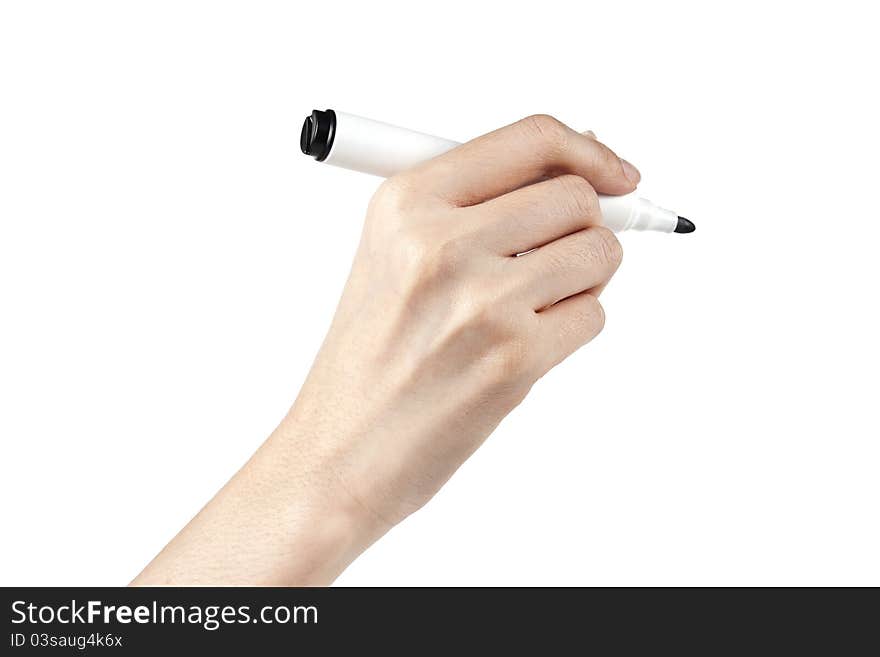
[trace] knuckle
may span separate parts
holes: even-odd
[[[479,286],[472,286],[458,294],[460,298],[459,306],[463,319],[462,323],[470,329],[475,330],[480,337],[480,341],[487,345],[491,348],[513,336],[514,332],[502,313],[498,309],[489,291]]]
[[[605,325],[606,317],[604,308],[599,300],[595,296],[588,294],[584,312],[584,321],[593,328],[592,333],[597,334],[602,331]]]
[[[594,247],[594,254],[599,261],[606,263],[612,266],[616,269],[622,261],[623,255],[623,248],[619,241],[612,231],[605,227],[597,226],[589,229]]]
[[[419,231],[411,229],[400,229],[395,236],[396,247],[395,252],[400,258],[402,268],[405,273],[410,273],[421,270],[428,259],[429,249],[429,245],[427,240],[423,234]]]
[[[417,196],[414,183],[407,174],[399,174],[389,178],[382,182],[374,194],[372,204],[384,209],[397,210],[405,210],[412,207]]]
[[[598,197],[592,185],[583,178],[575,175],[568,174],[554,178],[569,211],[579,217],[595,218],[600,216],[600,211]]]
[[[523,324],[517,319],[517,315],[504,310],[507,306],[498,303],[498,296],[490,289],[480,286],[459,290],[459,300],[458,304],[459,319],[456,323],[459,328],[458,333],[469,336],[474,342],[475,352],[484,354],[491,363],[499,368],[505,376],[516,374],[525,363],[529,352],[526,347],[527,337]]]
[[[433,264],[435,269],[441,269],[443,273],[451,274],[459,269],[465,254],[465,246],[462,240],[455,237],[446,237],[446,238],[435,240],[432,245],[428,248],[430,256],[429,261]]]
[[[508,338],[497,343],[491,355],[491,366],[490,378],[496,385],[515,386],[530,369],[529,351],[525,340],[518,337],[510,336]]]
[[[582,344],[589,341],[603,330],[605,323],[605,312],[599,300],[591,294],[585,292],[582,297],[577,300],[577,310],[569,324],[563,330],[566,335],[566,340],[570,339]]]
[[[580,260],[578,253],[574,248],[568,248],[572,244],[567,244],[562,248],[551,247],[542,252],[539,248],[536,253],[541,254],[534,260],[538,275],[543,274],[548,274],[553,275],[563,273],[570,269],[574,264]]]
[[[442,238],[432,235],[430,231],[418,229],[399,230],[397,242],[402,261],[402,271],[404,279],[410,282],[411,287],[420,289],[452,278],[460,268],[463,250],[459,240],[452,238]]]
[[[556,152],[564,150],[567,147],[569,138],[569,129],[561,121],[547,114],[535,114],[521,120],[522,127],[532,136],[537,138],[549,152]]]
[[[596,168],[601,171],[610,176],[625,176],[620,158],[610,148],[599,142],[594,142],[594,163]]]
[[[508,305],[498,303],[498,295],[493,286],[459,284],[456,288],[455,302],[449,310],[449,316],[441,332],[440,342],[444,345],[444,354],[448,348],[460,353],[464,349],[477,367],[481,398],[518,402],[527,392],[536,377],[533,350],[529,347],[535,340],[526,323],[518,313],[511,313]]]

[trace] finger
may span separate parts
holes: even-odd
[[[637,185],[640,181],[641,177],[639,170],[631,163],[624,158],[620,158],[627,177]],[[590,138],[598,141],[598,138],[595,132],[591,130],[586,130],[580,134],[582,134]]]
[[[620,158],[628,178],[638,184],[641,178],[639,170],[631,163],[624,158]],[[585,136],[598,141],[598,138],[595,132],[591,130],[587,130],[580,133]]]
[[[536,310],[544,309],[560,300],[601,285],[608,281],[618,268],[622,258],[622,249],[619,242],[611,232],[605,228],[596,226],[566,236],[510,261],[515,276],[520,276],[527,296],[527,301]]]
[[[432,190],[446,200],[457,205],[472,205],[501,195],[550,175],[572,173],[587,179],[599,193],[624,194],[635,190],[637,174],[631,166],[629,172],[619,157],[601,142],[576,132],[552,117],[537,114],[475,139],[426,162],[402,175],[411,176],[420,187]]]
[[[544,343],[547,347],[542,354],[544,371],[549,370],[563,360],[580,347],[589,342],[601,332],[605,322],[604,310],[595,295],[591,291],[580,293],[564,300],[537,314],[540,332],[546,336]]]
[[[592,295],[598,298],[600,297],[602,293],[605,289],[610,281],[609,280],[589,290]]]
[[[593,188],[585,179],[574,175],[563,175],[520,188],[474,207],[461,210],[473,216],[463,218],[464,222],[472,226],[484,222],[477,237],[486,244],[490,250],[503,255],[513,255],[522,253],[593,225],[601,224],[601,214],[598,197]]]

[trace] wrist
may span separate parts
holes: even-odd
[[[323,440],[308,423],[288,416],[247,465],[246,478],[274,486],[278,496],[278,516],[288,541],[286,552],[291,556],[284,575],[285,583],[293,585],[328,585],[360,554],[390,529],[390,525],[350,491],[341,472],[339,460],[330,449],[322,449]]]
[[[333,474],[332,461],[318,457],[302,426],[285,421],[244,466],[180,533],[168,544],[134,581],[134,585],[262,585],[313,586],[328,585],[365,549],[387,529],[341,489]]]

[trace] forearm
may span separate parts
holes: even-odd
[[[290,414],[254,455],[196,516],[133,581],[132,585],[208,585],[212,584],[287,585],[326,585],[332,582],[350,562],[388,529],[348,493],[338,477],[334,453],[320,448],[324,441],[308,426]]]

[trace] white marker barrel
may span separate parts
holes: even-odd
[[[382,177],[389,177],[459,146],[457,142],[343,112],[315,110],[305,121],[301,137],[302,151],[320,161],[336,166]],[[646,230],[672,233],[680,224],[679,217],[673,212],[659,207],[633,193],[620,196],[599,195],[603,225],[616,232],[631,230]]]

